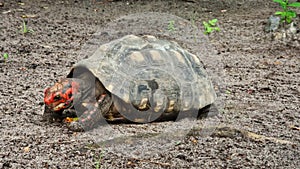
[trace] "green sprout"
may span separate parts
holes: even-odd
[[[6,63],[6,61],[9,57],[8,53],[5,53],[4,52],[3,57],[5,61]]]
[[[25,21],[23,20],[22,28],[21,32],[24,34],[31,33],[34,31],[30,29],[28,29],[28,28]]]
[[[208,22],[203,21],[203,23],[205,30],[204,34],[209,34],[213,32],[214,31],[220,31],[220,29],[217,25],[216,27],[216,24],[218,20],[216,19],[211,19],[213,20],[209,20]]]
[[[8,53],[4,53],[3,56],[4,59],[7,60],[9,56]]]
[[[173,20],[169,21],[168,27],[168,31],[171,31],[169,32],[174,31],[175,31],[175,22],[176,21]]]
[[[285,24],[285,23],[289,24],[293,21],[291,20],[297,16],[297,13],[294,11],[289,9],[289,7],[300,7],[300,2],[295,2],[289,3],[289,1],[287,0],[273,0],[273,2],[280,3],[278,4],[282,7],[283,11],[279,11],[275,12],[275,15],[280,15],[281,21],[282,22]]]
[[[104,156],[104,154],[102,150],[98,157],[98,161],[97,159],[95,166],[96,169],[100,169],[101,167],[101,163],[102,159]]]

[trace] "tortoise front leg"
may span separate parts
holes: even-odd
[[[112,100],[110,96],[106,94],[102,94],[99,98],[95,103],[82,103],[82,104],[86,109],[82,115],[78,117],[78,121],[71,122],[68,126],[68,127],[70,130],[79,132],[86,131],[90,130],[102,124],[104,124],[105,120],[103,116],[103,114],[104,114],[109,111],[110,107],[112,104]]]
[[[76,114],[74,113],[70,113],[70,111],[69,109],[66,113],[65,109],[64,111],[54,112],[45,105],[44,112],[42,116],[42,121],[55,122],[61,122],[67,117],[76,117]]]

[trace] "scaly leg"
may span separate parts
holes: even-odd
[[[110,96],[106,94],[102,94],[99,98],[96,103],[82,103],[82,104],[87,110],[79,117],[78,121],[71,122],[68,126],[69,129],[73,131],[79,131],[77,132],[87,131],[92,129],[100,125],[101,125],[105,124],[106,120],[104,119],[103,115],[108,112],[112,104],[112,100]]]

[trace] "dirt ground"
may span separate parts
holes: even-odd
[[[69,0],[64,1],[32,0],[16,1],[0,0],[0,77],[1,92],[0,107],[0,129],[1,133],[0,144],[0,168],[196,168],[299,168],[300,164],[300,88],[299,83],[300,71],[300,34],[284,39],[274,39],[272,34],[264,31],[269,16],[279,9],[278,5],[270,1],[249,0],[245,1],[224,0],[140,1],[107,1],[103,0],[85,1]],[[207,47],[208,56],[200,57],[210,73],[218,76],[214,82],[221,90],[219,91],[220,99],[219,115],[212,120],[199,120],[192,130],[181,140],[175,140],[176,144],[169,146],[164,142],[155,141],[146,146],[133,145],[129,147],[130,142],[114,141],[110,144],[97,142],[96,136],[88,132],[78,133],[69,131],[65,125],[60,123],[50,123],[41,121],[44,109],[43,90],[60,78],[65,77],[73,64],[90,53],[81,49],[91,41],[90,46],[95,45],[92,40],[100,36],[92,36],[100,30],[110,37],[101,36],[97,42],[101,43],[128,33],[150,33],[161,37],[170,20],[175,20],[175,32],[168,34],[168,38],[172,38],[191,50],[197,53]],[[192,34],[189,29],[184,31],[185,25],[176,24],[180,18],[169,17],[166,13],[174,15],[189,21],[202,30],[202,21],[217,18],[221,31],[208,36],[209,42],[204,34]],[[163,122],[138,125],[130,124],[114,124],[109,127],[127,134],[138,133],[146,134],[158,131],[174,122]],[[198,40],[206,39],[202,45],[185,37],[196,36]],[[27,24],[28,34],[21,29],[24,20]],[[117,21],[114,20],[130,14],[135,14]],[[144,143],[134,141],[134,144],[144,144],[148,139],[143,139]],[[4,53],[8,53],[8,59],[1,58]],[[160,15],[144,12],[154,12],[165,13]],[[205,127],[209,133],[203,135]],[[212,47],[215,52],[209,52]]]

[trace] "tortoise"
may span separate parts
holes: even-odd
[[[67,77],[60,80],[51,87],[45,89],[44,94],[44,100],[45,106],[44,117],[48,119],[61,120],[67,116],[78,117],[78,120],[68,124],[69,129],[76,131],[90,130],[96,127],[102,122],[123,122],[144,123],[156,121],[175,120],[180,117],[189,117],[196,114],[213,104],[216,98],[216,94],[213,86],[203,66],[198,57],[184,49],[177,43],[173,41],[159,39],[153,36],[149,35],[138,36],[134,35],[127,35],[123,37],[102,45],[98,48],[94,54],[88,58],[82,60],[73,66]]]

